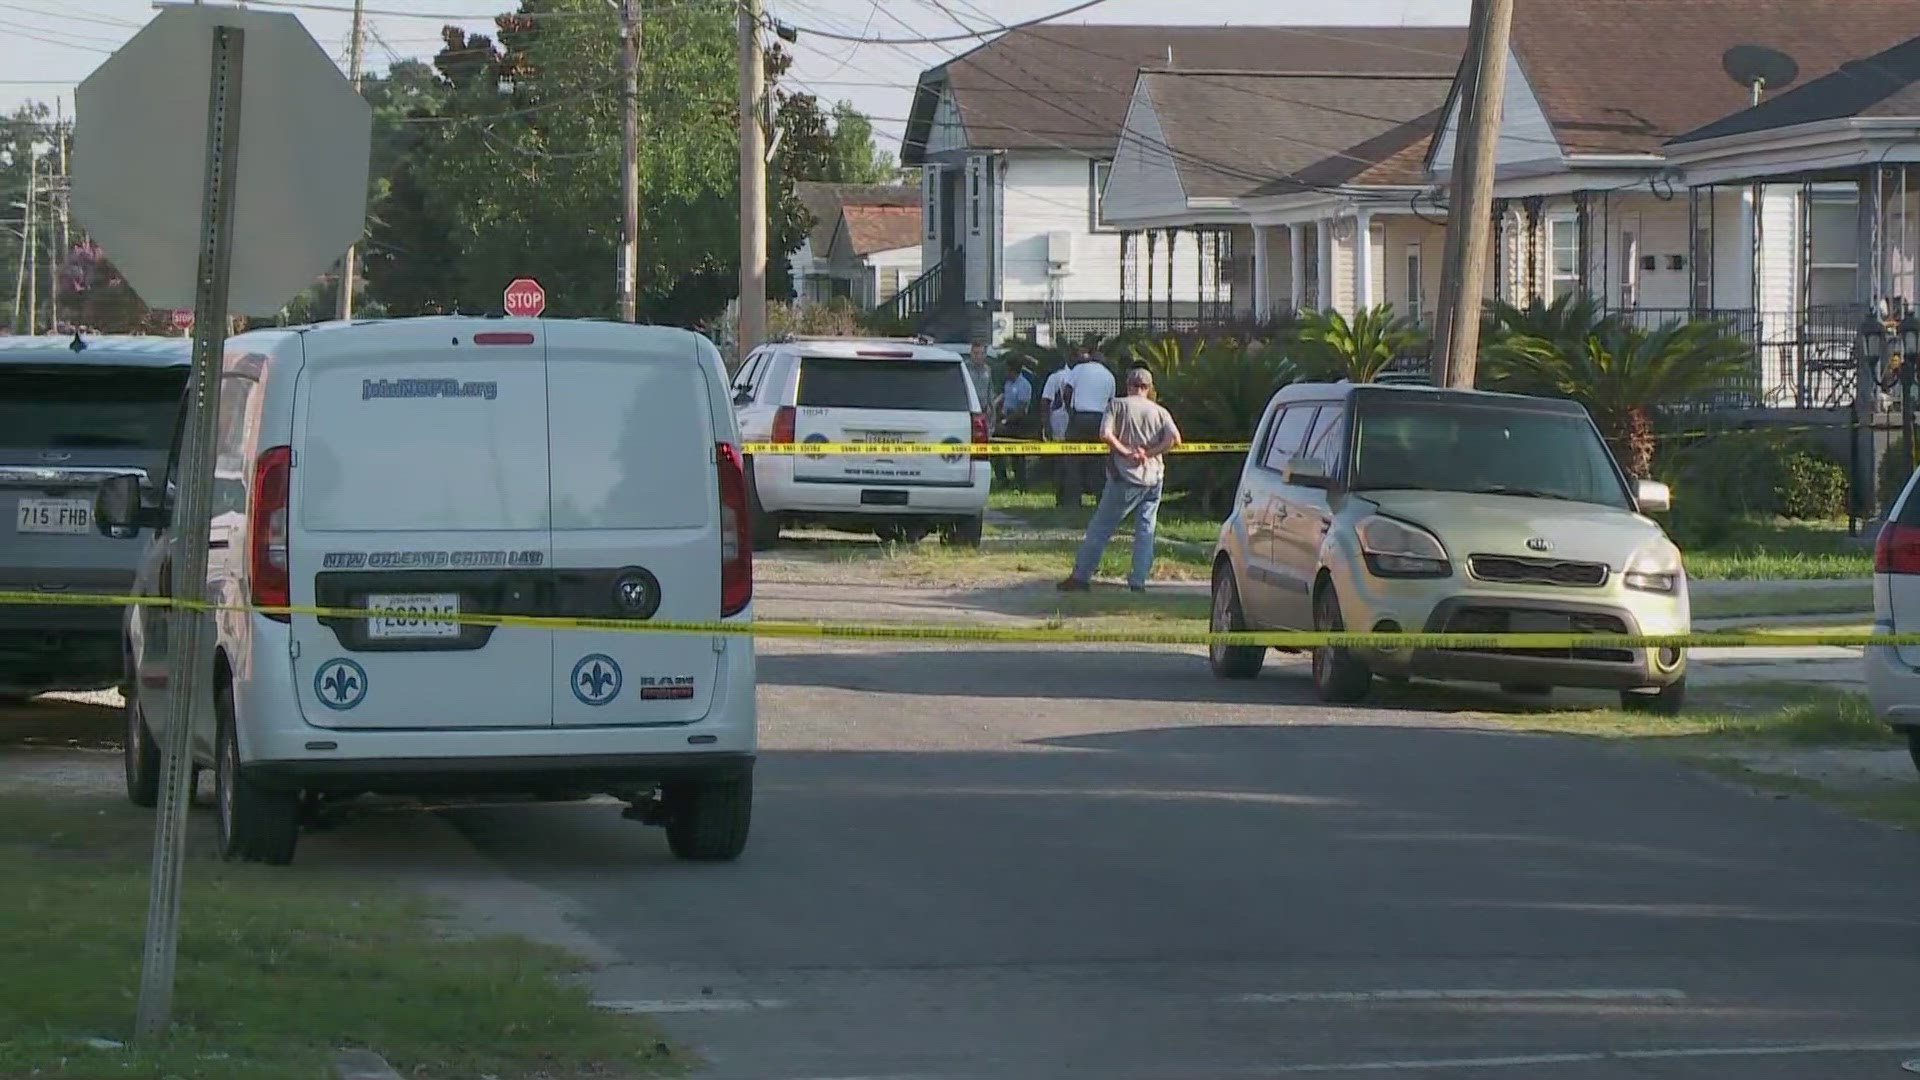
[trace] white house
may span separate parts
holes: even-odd
[[[919,244],[920,192],[909,186],[882,184],[847,184],[800,182],[795,193],[814,221],[800,247],[788,259],[797,304],[822,303],[840,296],[867,308],[888,298],[920,274],[921,253]],[[853,208],[862,223],[859,236],[843,242],[838,259],[832,248],[837,233],[842,229],[844,211]],[[883,249],[870,248],[882,228],[895,237],[905,234],[905,242]],[[898,224],[909,216],[911,224]]]
[[[918,205],[877,205],[844,202],[825,252],[825,271],[838,286],[844,283],[846,295],[860,308],[870,309],[889,300],[920,274],[922,263],[921,231],[922,211]]]
[[[1101,201],[1141,70],[1394,72],[1452,76],[1465,37],[1458,28],[1035,25],[1018,28],[921,76],[903,147],[903,163],[923,167],[923,278],[903,291],[893,308],[939,336],[986,336],[996,320],[1017,330],[1044,321],[1058,333],[1112,332],[1122,323],[1122,234]],[[1218,300],[1201,281],[1233,274],[1231,242],[1217,237],[1194,247],[1192,273],[1175,281],[1169,304],[1195,314]],[[1205,159],[1231,147],[1225,146],[1176,156]]]

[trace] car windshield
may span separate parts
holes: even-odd
[[[170,446],[186,380],[185,368],[124,369],[77,366],[67,368],[0,369],[0,446],[36,449],[124,449],[166,450]]]
[[[806,407],[940,411],[967,413],[971,407],[963,364],[947,361],[822,357],[806,357],[802,359],[797,404]]]
[[[1606,448],[1585,416],[1439,401],[1386,401],[1374,399],[1359,403],[1352,490],[1408,489],[1506,495],[1588,503],[1624,508],[1631,505]]]

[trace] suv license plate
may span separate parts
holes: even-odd
[[[92,508],[89,501],[81,499],[21,499],[18,503],[16,531],[22,533],[37,533],[83,535],[92,530]]]
[[[373,616],[368,619],[368,636],[374,640],[439,639],[459,637],[461,625],[444,617],[459,615],[459,594],[376,594],[368,596],[366,607],[376,610],[405,613]]]

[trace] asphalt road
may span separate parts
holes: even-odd
[[[1313,702],[1302,662],[1278,657],[1255,684],[1217,684],[1196,653],[1130,649],[765,642],[760,666],[764,739],[753,842],[741,863],[719,867],[674,864],[661,837],[596,804],[450,810],[458,831],[535,895],[554,898],[601,956],[595,995],[652,1014],[705,1058],[714,1080],[1252,1077],[1298,1075],[1761,1078],[1899,1076],[1902,1059],[1920,1059],[1920,839],[1793,800],[1761,796],[1631,751],[1591,742],[1482,729],[1412,707],[1330,710]],[[787,615],[775,585],[762,614]]]
[[[303,841],[300,867],[369,866],[461,899],[472,918],[558,940],[595,958],[594,996],[648,1014],[705,1059],[710,1080],[1057,1080],[1194,1080],[1286,1076],[1784,1078],[1896,1076],[1920,1051],[1920,837],[1852,820],[1802,800],[1767,797],[1622,747],[1473,725],[1448,698],[1417,688],[1372,708],[1331,710],[1314,703],[1301,660],[1276,657],[1253,684],[1215,683],[1193,651],[764,641],[761,650],[763,742],[753,843],[737,865],[691,866],[673,862],[660,833],[621,819],[613,803],[481,806],[369,814]],[[763,586],[763,616],[816,613],[822,589],[858,606],[848,585]]]

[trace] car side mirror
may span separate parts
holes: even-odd
[[[1295,457],[1288,460],[1283,472],[1283,482],[1289,485],[1323,489],[1329,488],[1331,483],[1326,464],[1322,459],[1310,457]]]
[[[115,475],[102,480],[95,497],[93,513],[96,529],[107,535],[123,538],[135,536],[144,528],[163,528],[168,516],[165,507],[145,504],[141,478],[133,475]]]
[[[1669,485],[1653,480],[1641,479],[1636,481],[1635,498],[1640,512],[1644,514],[1663,513],[1669,511],[1672,505],[1672,495]]]
[[[750,404],[753,398],[752,392],[750,388],[742,388],[733,395],[732,401],[735,406],[744,406]]]

